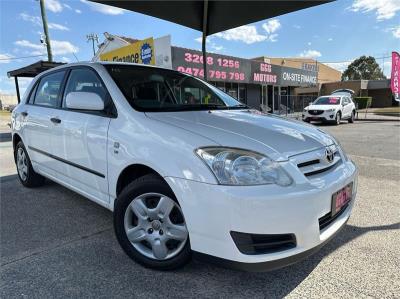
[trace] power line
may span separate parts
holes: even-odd
[[[18,57],[14,57],[4,58],[0,58],[1,61],[8,60],[15,60],[20,59],[31,58],[38,57],[47,56],[47,54],[43,54],[39,55],[26,56]]]

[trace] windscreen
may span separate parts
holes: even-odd
[[[174,71],[150,67],[127,65],[105,65],[108,71],[125,96],[128,101],[133,108],[140,111],[150,111],[154,112],[171,111],[205,110],[216,109],[242,109],[247,107],[232,97],[211,85],[204,82],[196,78]]]
[[[340,97],[320,97],[312,104],[315,105],[339,105],[340,103]]]

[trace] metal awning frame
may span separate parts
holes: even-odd
[[[58,66],[65,64],[60,62],[39,61],[24,67],[7,72],[7,75],[9,78],[14,77],[17,96],[18,103],[20,103],[21,98],[20,96],[20,92],[18,79],[19,77],[32,78],[45,71],[55,67]]]

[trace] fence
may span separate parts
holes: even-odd
[[[264,112],[267,112],[285,116],[290,117],[301,119],[301,115],[305,107],[306,107],[318,97],[314,96],[306,96],[284,95],[274,95],[274,103],[270,101],[269,105],[261,105],[260,109]]]

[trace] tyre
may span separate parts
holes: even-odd
[[[340,125],[341,119],[341,114],[339,111],[336,115],[334,124],[336,125]]]
[[[350,118],[348,120],[349,123],[354,123],[355,119],[355,111],[353,111]]]
[[[153,174],[149,174],[135,180],[126,187],[117,198],[114,211],[114,229],[119,243],[127,255],[140,264],[146,267],[161,270],[171,270],[181,267],[190,261],[191,257],[191,253],[189,235],[183,215],[182,211],[172,191],[166,183],[159,177]]]
[[[39,174],[34,171],[32,166],[31,161],[24,145],[22,141],[20,141],[15,148],[14,152],[14,156],[18,175],[19,180],[24,186],[29,188],[36,187],[40,186],[44,184],[45,178]]]

